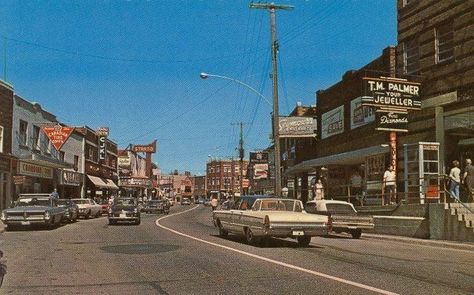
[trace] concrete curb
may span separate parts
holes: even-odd
[[[447,248],[465,250],[469,250],[474,251],[474,243],[457,241],[437,240],[431,240],[416,238],[405,237],[401,236],[383,235],[377,234],[363,233],[362,236],[367,238],[374,239],[388,240],[408,243],[412,243],[420,245],[434,246]]]

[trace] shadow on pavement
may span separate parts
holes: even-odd
[[[298,244],[296,240],[288,240],[273,238],[269,238],[264,240],[257,245],[253,245],[254,247],[261,248],[301,248]],[[240,236],[229,234],[227,238],[220,237],[219,235],[211,235],[211,236],[220,238],[224,240],[228,240],[234,242],[243,244],[247,244],[245,238]],[[320,246],[308,245],[310,246],[304,247],[305,248],[324,248]]]

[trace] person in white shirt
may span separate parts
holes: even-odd
[[[394,169],[394,168],[391,164],[385,172],[383,178],[383,183],[382,188],[384,195],[384,205],[393,204],[395,203],[396,199],[396,175]]]
[[[452,197],[454,197],[457,201],[461,200],[459,198],[459,188],[461,180],[460,177],[461,172],[459,166],[460,165],[459,161],[455,160],[452,162],[453,166],[450,171],[449,175],[450,183],[449,187],[449,191]]]

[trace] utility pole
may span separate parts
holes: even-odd
[[[244,123],[242,122],[235,124],[231,124],[234,125],[240,125],[240,132],[239,149],[240,169],[240,190],[239,190],[241,197],[243,194],[243,161],[245,152],[244,149],[243,131],[243,127]]]
[[[273,110],[272,114],[273,124],[274,146],[275,183],[275,196],[281,196],[281,174],[280,153],[279,130],[279,107],[278,90],[277,67],[277,55],[279,47],[276,37],[276,27],[275,12],[277,9],[284,10],[290,10],[294,8],[294,6],[286,5],[282,5],[271,3],[251,3],[249,7],[256,9],[267,9],[270,13],[272,56],[272,82],[273,104]]]

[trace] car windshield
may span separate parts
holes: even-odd
[[[327,205],[326,203],[327,210],[329,213],[334,214],[339,214],[354,215],[357,213],[356,212],[350,204],[328,203]]]
[[[50,206],[51,204],[50,199],[48,198],[36,198],[32,197],[34,198],[22,198],[17,201],[16,206],[21,206],[19,207],[26,206]]]
[[[301,206],[295,206],[295,201],[293,200],[273,200],[267,199],[269,200],[262,200],[260,210],[263,211],[284,211],[291,212],[295,211],[298,212],[302,212]]]
[[[90,204],[89,200],[87,199],[76,199],[72,201],[76,204]]]
[[[115,199],[114,204],[117,205],[133,205],[135,204],[135,200],[133,199]]]
[[[68,205],[69,201],[68,203],[68,200],[57,200],[57,202],[56,202],[58,206],[61,206]]]

